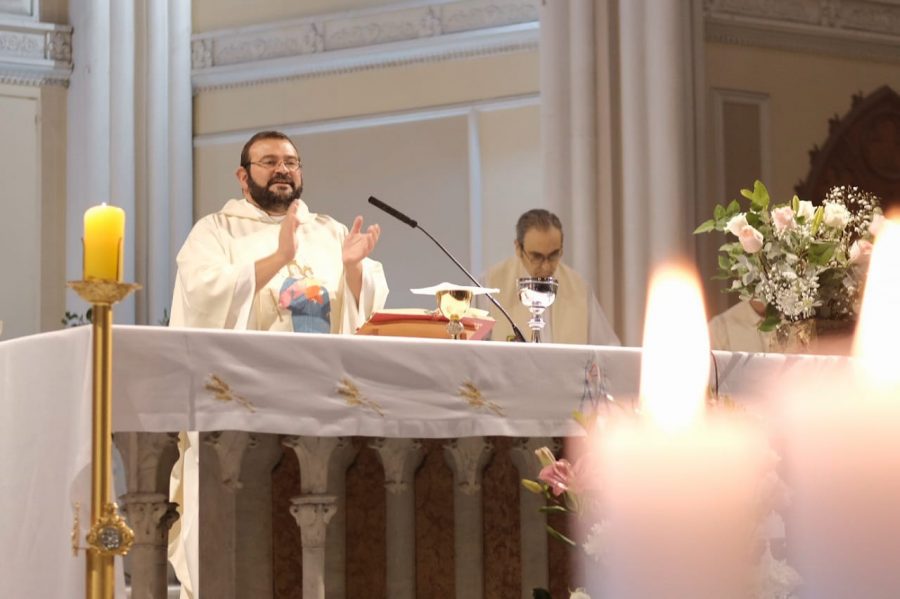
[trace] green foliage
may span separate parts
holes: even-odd
[[[61,318],[61,323],[63,326],[68,328],[86,325],[92,323],[92,308],[88,308],[84,314],[80,314],[72,312],[65,311],[63,320]]]

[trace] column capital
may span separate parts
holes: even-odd
[[[343,451],[336,451],[345,449],[350,443],[349,439],[342,437],[320,437],[288,436],[281,442],[286,446],[293,449],[298,459],[301,475],[301,491],[304,495],[309,494],[324,494],[328,488],[328,473],[333,454],[342,455]]]
[[[467,495],[473,495],[481,492],[481,475],[492,454],[493,446],[482,437],[466,437],[452,440],[444,445],[445,458],[454,473],[455,481],[461,492]]]
[[[408,491],[416,470],[421,463],[424,456],[422,445],[417,439],[379,438],[372,441],[370,445],[376,452],[382,464],[385,475],[385,487],[390,494],[398,494]]]
[[[292,498],[290,511],[301,531],[301,541],[304,549],[315,548],[325,548],[327,525],[337,510],[337,497],[330,495],[304,495]]]
[[[250,433],[241,431],[216,431],[201,434],[202,443],[211,446],[214,450],[218,458],[220,471],[220,480],[225,489],[235,492],[241,489],[240,475],[243,458],[250,444]]]
[[[177,505],[169,501],[166,495],[158,493],[128,493],[120,497],[122,504],[122,509],[126,516],[127,522],[133,530],[135,535],[135,546],[146,545],[161,547],[167,546],[169,528],[178,518]]]

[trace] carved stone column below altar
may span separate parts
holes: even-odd
[[[283,444],[294,450],[299,462],[301,495],[293,498],[290,510],[301,531],[302,555],[303,599],[325,599],[326,545],[327,525],[336,512],[338,499],[329,488],[329,484],[336,476],[329,474],[336,469],[347,471],[347,446],[351,444],[347,439],[338,437],[309,437],[291,436],[284,439]]]
[[[201,434],[200,459],[200,470],[199,555],[200,567],[199,586],[202,597],[215,597],[219,599],[238,599],[236,592],[236,540],[237,536],[236,513],[236,493],[242,486],[240,479],[242,461],[250,443],[250,433],[238,431],[219,431]]]
[[[346,599],[346,528],[347,524],[346,501],[346,483],[347,471],[357,458],[358,447],[347,441],[339,443],[331,457],[327,477],[327,493],[336,496],[335,513],[327,526],[325,552],[325,584],[326,599]]]
[[[377,439],[371,445],[379,457],[385,472],[386,506],[386,552],[387,596],[393,599],[416,599],[415,510],[414,476],[424,457],[421,443],[411,439]]]
[[[153,493],[129,493],[122,496],[122,510],[135,535],[135,541],[129,553],[131,578],[131,598],[136,599],[150,599],[165,598],[167,594],[167,557],[168,531],[174,521],[178,518],[177,505],[169,501],[167,494]]]
[[[235,584],[237,597],[251,597],[255,599],[271,599],[273,595],[272,504],[272,471],[282,454],[279,435],[254,433],[249,435],[249,440],[243,459],[240,478],[241,486],[236,496],[236,537]]]
[[[336,497],[329,495],[303,495],[292,498],[292,505],[290,509],[301,531],[302,551],[303,590],[302,595],[303,599],[325,599],[325,550],[326,528],[328,523],[336,512]]]
[[[493,446],[481,437],[467,437],[454,440],[444,446],[446,461],[454,473],[455,571],[455,585],[456,597],[460,599],[482,599],[484,587],[483,572],[483,537],[481,480],[483,470],[491,457]]]
[[[167,588],[167,556],[168,530],[177,518],[176,504],[169,502],[168,476],[177,457],[177,436],[167,433],[133,433],[117,433],[113,436],[114,442],[122,458],[125,469],[126,493],[120,498],[122,510],[128,523],[135,535],[135,542],[127,558],[131,581],[131,596],[137,599],[166,598]]]
[[[519,494],[521,566],[522,576],[522,599],[531,599],[534,588],[549,588],[549,565],[547,539],[547,515],[539,510],[546,502],[543,496],[521,489]],[[517,438],[509,455],[520,477],[535,480],[540,470],[540,463],[534,452],[544,446],[551,447],[553,443],[551,438]]]

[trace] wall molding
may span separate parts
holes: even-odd
[[[520,95],[429,107],[382,113],[376,113],[307,122],[300,122],[272,125],[272,128],[291,136],[296,136],[334,132],[455,117],[467,117],[472,114],[540,105],[540,99],[538,93],[529,93]],[[196,135],[193,142],[194,148],[229,144],[242,144],[260,129],[256,127],[231,131]]]
[[[392,5],[194,34],[192,38],[192,78],[194,92],[300,78],[467,57],[537,50],[539,34],[539,0],[413,0]],[[900,62],[900,3],[881,0],[702,0],[706,41],[889,62]]]
[[[389,66],[537,49],[538,37],[538,0],[456,0],[445,2],[409,2],[382,7],[196,34],[192,35],[192,66],[194,91],[201,91],[311,76],[349,72]]]
[[[743,45],[887,62],[900,62],[900,3],[871,0],[704,0],[705,37],[709,41],[730,44]]]
[[[0,83],[37,86],[48,85],[56,85],[67,86],[72,70],[72,27],[68,25],[61,25],[22,19],[8,19],[0,19]]]

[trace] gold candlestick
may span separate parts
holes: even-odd
[[[116,504],[111,499],[112,461],[111,399],[112,379],[112,306],[142,286],[109,280],[92,279],[84,281],[71,281],[67,283],[83,299],[92,304],[92,362],[93,366],[92,401],[92,443],[91,526],[87,538],[86,599],[114,599],[114,555],[126,555],[134,540],[134,534],[118,513]]]

